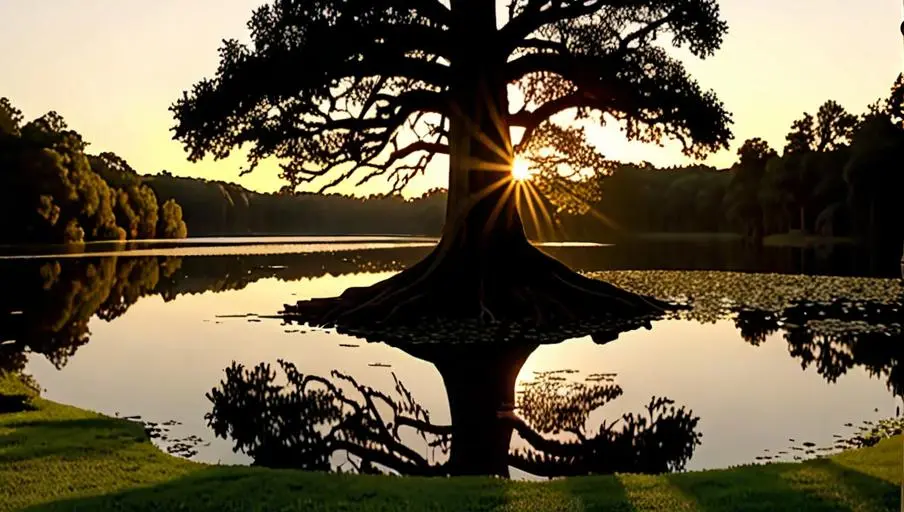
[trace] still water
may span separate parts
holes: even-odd
[[[33,374],[49,399],[113,415],[135,417],[160,425],[163,437],[154,440],[162,447],[204,462],[368,471],[374,469],[427,474],[453,458],[485,460],[477,471],[529,478],[586,472],[692,470],[818,456],[868,422],[899,415],[904,382],[895,370],[902,339],[875,329],[859,337],[801,333],[800,326],[746,312],[708,323],[666,319],[601,344],[588,337],[555,344],[508,347],[395,347],[318,329],[288,325],[271,317],[290,301],[336,295],[349,287],[372,284],[417,261],[430,249],[422,240],[387,240],[334,244],[294,240],[277,244],[288,249],[265,255],[242,247],[219,247],[218,252],[115,253],[106,256],[9,260],[0,263],[4,281],[0,366]],[[580,270],[667,268],[893,276],[894,267],[868,268],[850,254],[752,249],[731,244],[673,246],[551,246],[543,249]],[[249,370],[268,363],[279,387],[294,379],[296,385],[266,393],[264,374],[226,376],[234,362]],[[489,400],[513,401],[514,412],[481,414],[481,404]],[[287,376],[279,361],[290,363],[303,377]],[[212,425],[228,429],[227,440],[216,436]],[[825,316],[825,311],[806,311],[804,315]],[[657,396],[672,402],[650,403]],[[863,319],[882,318],[881,311]]]

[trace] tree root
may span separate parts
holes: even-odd
[[[634,294],[607,283],[582,276],[530,245],[476,253],[439,247],[424,260],[411,268],[370,287],[348,289],[337,298],[301,301],[294,305],[285,305],[284,320],[321,327],[335,327],[339,331],[384,341],[425,342],[444,340],[461,342],[480,341],[488,337],[496,341],[509,341],[520,338],[543,342],[590,334],[609,341],[620,332],[645,326],[676,306],[652,298]]]

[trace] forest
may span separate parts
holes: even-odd
[[[699,164],[658,168],[648,163],[612,163],[600,172],[576,182],[544,171],[534,175],[533,184],[545,199],[541,215],[526,218],[526,229],[532,239],[602,241],[637,233],[738,233],[758,242],[768,235],[792,232],[857,239],[872,245],[899,249],[904,235],[897,201],[904,184],[904,75],[900,75],[888,96],[867,107],[865,114],[852,114],[834,100],[827,101],[814,113],[804,113],[790,128],[780,154],[759,137],[745,141],[738,151],[737,163],[725,170]],[[375,194],[365,197],[297,192],[259,193],[233,183],[176,176],[166,170],[156,174],[140,174],[115,153],[88,154],[86,142],[54,111],[24,125],[21,114],[4,98],[0,102],[0,164],[4,214],[23,220],[3,226],[3,239],[8,243],[47,243],[258,234],[305,235],[374,234],[439,235],[445,216],[446,189],[435,189],[409,200],[398,194]]]
[[[791,126],[780,154],[760,138],[749,139],[738,149],[738,160],[731,168],[722,170],[701,165],[665,168],[657,168],[649,164],[616,164],[610,172],[578,188],[582,192],[575,194],[557,193],[568,214],[561,215],[561,226],[570,238],[603,239],[618,233],[681,232],[724,232],[744,234],[757,241],[768,235],[795,231],[832,237],[849,237],[900,249],[904,234],[899,203],[904,179],[904,74],[894,84],[889,97],[870,105],[863,115],[852,114],[835,101],[826,101],[816,113],[805,113]],[[543,179],[540,185],[555,191],[554,180]]]
[[[153,191],[124,160],[111,153],[93,155],[86,152],[88,144],[77,131],[71,130],[60,115],[53,111],[23,125],[23,115],[5,98],[0,98],[0,208],[5,219],[16,219],[16,222],[6,222],[0,230],[0,238],[5,244],[24,243],[50,244],[59,243],[78,243],[90,241],[160,238],[183,238],[188,234],[179,205],[171,200],[160,201]]]
[[[180,205],[192,236],[214,236],[256,234],[283,235],[357,235],[392,234],[437,235],[441,231],[445,213],[445,192],[439,189],[426,192],[420,197],[406,199],[398,194],[385,194],[360,197],[332,194],[296,193],[259,193],[233,183],[196,178],[178,177],[164,170],[161,174],[144,177],[145,183],[154,190],[158,197],[175,200]]]

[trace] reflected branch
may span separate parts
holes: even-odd
[[[442,370],[449,394],[453,425],[436,425],[394,373],[395,388],[392,394],[383,393],[335,370],[329,379],[299,373],[293,364],[279,360],[288,384],[276,385],[277,374],[264,362],[250,371],[235,363],[226,370],[226,378],[206,396],[214,406],[205,417],[217,436],[234,441],[235,450],[249,454],[257,465],[340,471],[347,465],[357,472],[394,472],[405,475],[452,475],[473,473],[494,474],[500,462],[543,476],[610,473],[620,471],[658,473],[682,470],[700,441],[696,417],[667,398],[653,398],[642,414],[626,414],[611,424],[603,421],[595,435],[587,431],[588,416],[623,394],[610,375],[593,376],[582,383],[566,381],[562,371],[540,374],[519,391],[517,401],[489,416],[480,413],[488,395],[495,396],[497,383],[480,381],[482,371],[471,375],[465,366],[447,366],[456,356],[448,353]],[[402,436],[401,426],[413,430],[431,450],[438,447],[443,460],[423,456],[408,445],[410,438]],[[513,430],[531,445],[529,450],[512,449],[509,441]],[[501,356],[497,360],[523,361],[520,356]],[[500,376],[513,375],[512,369],[498,368]],[[572,435],[577,441],[561,440],[562,434]],[[478,380],[464,387],[468,375]],[[486,460],[472,467],[474,457]],[[524,419],[513,412],[515,406]]]

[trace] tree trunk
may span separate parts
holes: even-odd
[[[516,348],[507,347],[500,350],[487,350],[486,346],[478,349],[469,348],[461,350],[462,357],[446,357],[433,361],[442,375],[448,398],[451,416],[452,436],[450,456],[447,468],[450,475],[493,475],[509,477],[509,453],[514,424],[499,417],[498,412],[513,409],[515,402],[515,388],[517,377],[522,367],[537,345],[524,345]]]
[[[805,207],[801,206],[799,208],[799,217],[800,229],[801,233],[805,234],[807,233],[806,214]]]
[[[663,302],[629,293],[606,283],[580,276],[558,261],[542,253],[528,242],[517,205],[518,186],[511,176],[513,152],[507,120],[508,106],[506,84],[502,71],[506,56],[486,51],[499,45],[487,44],[498,36],[494,3],[483,0],[451,0],[456,48],[450,64],[454,81],[450,88],[449,144],[450,148],[449,190],[446,219],[441,241],[429,256],[411,268],[369,288],[350,288],[338,298],[307,301],[285,308],[286,316],[318,325],[343,325],[357,328],[378,324],[387,326],[393,321],[424,326],[424,318],[471,319],[495,323],[503,321],[519,323],[528,320],[536,325],[613,317],[635,320],[661,314],[669,306]]]
[[[481,253],[485,249],[501,244],[527,242],[515,199],[516,193],[510,170],[514,157],[507,120],[508,106],[506,83],[501,73],[506,57],[487,52],[486,42],[497,36],[495,4],[484,0],[452,0],[452,8],[455,18],[453,30],[460,34],[457,54],[452,57],[453,76],[457,77],[451,88],[452,113],[450,117],[450,161],[446,224],[443,231],[443,242],[464,243],[460,247]]]

